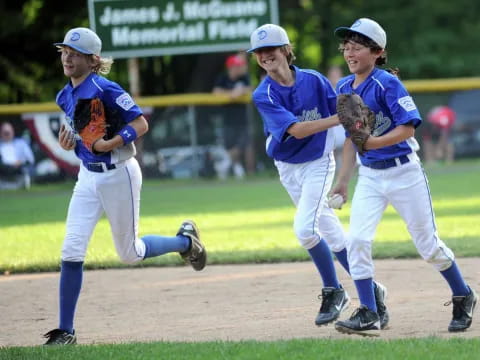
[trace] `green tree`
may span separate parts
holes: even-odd
[[[476,76],[480,57],[479,52],[471,46],[478,43],[477,37],[480,32],[480,2],[469,0],[436,0],[399,0],[392,2],[376,0],[279,0],[280,24],[286,28],[294,44],[298,66],[317,69],[324,73],[331,63],[344,63],[337,49],[339,42],[332,33],[337,26],[350,26],[356,18],[369,17],[378,21],[387,30],[389,65],[400,67],[402,78],[438,78],[468,76]],[[0,4],[2,19],[0,23],[0,42],[2,49],[0,56],[0,103],[10,103],[52,101],[66,80],[62,73],[59,57],[52,44],[61,40],[68,29],[77,26],[88,26],[87,0],[26,0],[10,1],[2,0]],[[143,95],[171,94],[189,92],[207,92],[211,90],[216,74],[222,71],[226,54],[197,54],[193,55],[156,57],[140,59],[140,66]],[[128,89],[128,71],[127,60],[120,59],[115,61],[110,78]],[[259,72],[252,58],[252,74],[258,78]]]

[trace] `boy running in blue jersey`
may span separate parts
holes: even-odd
[[[57,94],[56,102],[66,115],[68,126],[63,125],[59,133],[59,144],[65,150],[73,150],[81,162],[80,169],[68,210],[65,239],[63,243],[59,292],[59,327],[44,334],[47,339],[46,345],[62,345],[75,344],[77,340],[74,328],[74,316],[81,289],[83,276],[83,264],[90,238],[97,223],[104,212],[108,218],[116,251],[123,262],[131,264],[170,252],[178,252],[197,272],[206,266],[206,251],[200,240],[199,232],[194,222],[189,220],[183,222],[175,236],[171,237],[156,235],[149,235],[139,238],[138,231],[140,196],[142,181],[141,170],[135,156],[135,147],[133,141],[148,131],[148,124],[141,110],[127,92],[117,84],[100,75],[109,73],[113,60],[100,57],[101,41],[97,34],[87,28],[74,28],[67,32],[63,42],[54,44],[58,47],[64,74],[69,78],[68,84]],[[93,144],[93,153],[88,149],[74,130],[73,121],[77,100],[99,98],[107,109],[121,118],[123,127],[109,139],[100,139]]]
[[[352,201],[348,245],[348,259],[351,274],[357,289],[361,305],[348,320],[336,322],[336,329],[342,333],[378,336],[380,328],[380,310],[376,304],[373,281],[374,271],[371,248],[376,228],[387,206],[390,202],[404,220],[420,255],[440,272],[452,289],[453,317],[448,328],[450,332],[462,331],[470,327],[478,296],[465,282],[455,261],[453,253],[438,236],[428,182],[416,153],[419,147],[414,137],[415,130],[421,123],[421,117],[413,100],[396,75],[376,67],[386,63],[386,33],[380,25],[371,19],[363,18],[358,20],[350,27],[341,27],[335,30],[335,34],[342,39],[340,49],[352,74],[340,80],[337,85],[337,94],[357,93],[377,117],[373,132],[365,144],[365,152],[357,157],[357,152],[348,134],[344,145],[342,166],[332,193],[339,193],[347,200],[348,183],[352,175],[356,159],[359,163],[359,175]]]
[[[313,70],[301,69],[292,65],[295,57],[286,32],[279,25],[265,24],[254,31],[251,36],[251,49],[247,52],[253,52],[259,65],[268,73],[253,94],[253,101],[263,119],[267,154],[274,159],[281,181],[297,208],[294,220],[294,232],[300,243],[309,253],[322,278],[323,283],[321,307],[315,321],[316,325],[325,325],[336,320],[349,303],[349,297],[338,281],[330,250],[332,250],[344,268],[348,271],[344,232],[337,216],[327,205],[327,195],[331,187],[335,170],[335,163],[333,155],[334,141],[333,132],[328,129],[340,124],[336,115],[336,94],[327,79],[321,74]],[[384,308],[383,300],[385,289],[379,284],[378,291],[379,306]],[[388,315],[384,318],[388,321]]]

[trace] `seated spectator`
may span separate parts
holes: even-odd
[[[230,156],[231,162],[231,166],[234,176],[242,179],[245,175],[244,163],[248,172],[254,172],[255,165],[254,154],[251,138],[251,126],[248,121],[246,104],[231,104],[223,108],[223,136],[224,144]],[[216,80],[213,90],[213,94],[224,94],[229,95],[233,100],[250,92],[251,88],[246,58],[238,54],[229,56],[226,60],[225,66],[227,71],[220,74]]]
[[[0,188],[18,188],[22,187],[28,189],[31,183],[31,170],[34,163],[34,156],[30,147],[24,139],[20,138],[15,138],[15,134],[13,126],[8,122],[4,122],[0,128]]]

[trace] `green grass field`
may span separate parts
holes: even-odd
[[[165,343],[98,345],[48,348],[42,347],[14,348],[0,349],[0,360],[55,360],[68,359],[103,360],[148,360],[152,359],[173,360],[303,360],[312,359],[335,360],[429,360],[477,359],[480,347],[480,339],[467,340],[463,339],[442,340],[434,338],[389,341],[373,340],[358,341],[354,340],[307,339],[270,342],[217,342],[195,343]]]
[[[184,218],[191,218],[197,221],[208,249],[210,263],[245,263],[308,260],[307,254],[297,243],[292,228],[294,208],[276,176],[250,179],[244,182],[166,181],[147,181],[142,192],[140,234],[158,233],[168,235],[173,235]],[[480,352],[480,339],[462,339],[444,340],[433,338],[421,339],[361,341],[357,338],[345,340],[311,339],[267,342],[163,343],[79,346],[66,348],[0,348],[0,359],[267,359],[475,359]],[[64,221],[73,183],[59,185],[39,186],[28,191],[0,192],[0,238],[2,245],[0,256],[0,271],[13,273],[58,270],[60,252],[64,231]],[[428,172],[440,236],[453,249],[457,256],[480,256],[480,189],[476,186],[480,181],[480,160],[459,162],[454,165],[428,168]],[[377,258],[397,258],[418,256],[403,223],[397,214],[389,206],[378,229],[374,252]],[[102,219],[96,229],[89,247],[86,263],[87,268],[122,267],[114,251],[107,220]],[[138,266],[163,266],[180,264],[179,257],[172,255],[149,260]],[[338,213],[343,224],[348,227],[349,205]]]
[[[295,210],[289,198],[276,177],[258,178],[242,182],[231,181],[223,182],[180,181],[174,182],[147,181],[142,191],[140,235],[155,233],[166,235],[175,234],[181,221],[186,218],[192,218],[197,222],[208,250],[210,263],[245,263],[307,260],[307,254],[298,244],[292,229],[292,223]],[[64,222],[73,183],[39,187],[27,192],[0,192],[0,237],[2,244],[0,255],[0,272],[57,271],[65,227]],[[480,161],[460,162],[454,166],[433,168],[428,171],[440,236],[455,252],[457,256],[480,256],[480,190],[476,185],[480,180]],[[396,257],[417,257],[417,253],[400,217],[389,207],[383,216],[374,245],[374,254],[377,258]],[[97,226],[90,244],[86,261],[86,268],[123,267],[119,261],[111,239],[108,221],[104,217]],[[149,260],[138,266],[176,265],[180,263],[179,256],[172,255]],[[349,205],[337,212],[343,224],[348,228]]]

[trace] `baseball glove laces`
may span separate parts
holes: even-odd
[[[375,115],[371,109],[365,104],[360,96],[354,93],[349,94],[340,94],[337,98],[337,113],[341,124],[350,135],[350,137],[358,152],[362,154],[366,151],[365,144],[374,129],[375,121]]]

